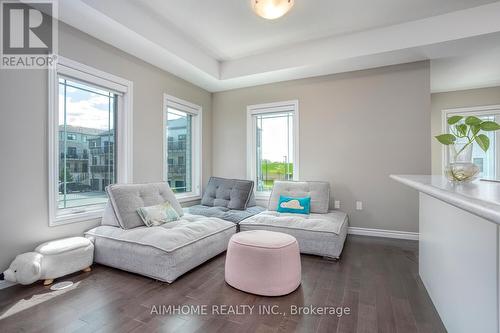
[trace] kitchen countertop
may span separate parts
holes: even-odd
[[[477,180],[469,183],[459,184],[454,184],[448,181],[444,176],[424,175],[390,175],[391,178],[399,182],[447,203],[496,223],[500,224],[500,182],[483,181]]]

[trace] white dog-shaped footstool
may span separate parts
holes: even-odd
[[[38,280],[44,280],[44,285],[48,285],[52,284],[54,279],[82,270],[85,272],[90,272],[93,260],[94,246],[90,240],[83,237],[72,237],[44,243],[37,247],[34,251],[18,255],[4,273],[5,280],[19,283],[25,285],[33,283]]]

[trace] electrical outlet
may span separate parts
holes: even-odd
[[[356,201],[356,210],[363,210],[363,205],[362,201]]]
[[[340,200],[335,200],[334,203],[334,207],[335,209],[339,209],[340,207]]]

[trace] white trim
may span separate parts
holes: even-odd
[[[202,198],[200,194],[182,193],[178,194],[176,194],[176,199],[181,203],[196,201],[201,199]]]
[[[256,156],[255,152],[256,148],[256,137],[254,134],[254,130],[256,125],[254,116],[260,114],[266,114],[282,112],[289,112],[293,113],[293,151],[294,157],[293,180],[299,180],[300,168],[299,125],[300,121],[299,110],[299,100],[290,100],[286,101],[251,105],[247,106],[247,153],[247,179],[255,181],[256,175]],[[268,199],[271,193],[255,192],[256,199]]]
[[[163,149],[163,162],[162,169],[163,179],[166,183],[168,180],[168,150],[167,127],[167,115],[169,107],[188,113],[194,116],[192,127],[192,141],[191,145],[192,157],[191,161],[192,165],[191,172],[191,192],[176,194],[176,198],[181,202],[187,202],[201,199],[202,187],[202,159],[202,130],[203,126],[202,107],[200,106],[168,94],[164,93],[162,119],[162,129],[163,137],[162,141]]]
[[[91,220],[101,217],[104,205],[96,205],[88,208],[83,212],[76,207],[72,213],[58,214],[57,200],[58,186],[57,188],[59,155],[58,134],[58,75],[64,75],[85,82],[118,92],[118,108],[116,136],[117,148],[117,183],[132,183],[133,167],[132,159],[133,150],[133,82],[60,56],[56,68],[48,70],[48,180],[49,226],[54,226]]]
[[[58,74],[69,76],[81,81],[88,82],[95,85],[101,86],[107,89],[111,89],[121,93],[126,93],[128,92],[131,81],[125,79],[103,71],[61,56],[58,56],[57,69]]]
[[[370,228],[352,227],[348,227],[348,234],[357,235],[369,236],[374,237],[379,237],[399,239],[414,240],[419,240],[419,233],[417,232],[398,231],[394,230],[374,229]]]
[[[276,102],[251,105],[247,106],[247,110],[250,111],[252,115],[269,113],[276,112],[287,111],[291,108],[294,108],[294,110],[298,110],[298,100],[289,100],[287,101]],[[268,110],[273,108],[273,111]]]
[[[478,112],[492,110],[500,110],[500,105],[488,105],[484,106],[466,107],[455,108],[443,109],[442,112],[449,113],[461,113],[474,112]]]
[[[500,105],[484,105],[486,106],[464,107],[445,109],[441,110],[441,127],[442,133],[449,133],[449,127],[447,122],[448,116],[455,114],[459,115],[472,114],[476,116],[491,115],[491,111],[498,111],[500,114]],[[448,162],[448,156],[447,151],[445,145],[440,145],[441,151],[441,158],[442,162],[441,167],[443,171]],[[498,139],[500,134],[496,133]],[[499,155],[496,160],[500,159]]]
[[[202,107],[193,103],[184,100],[168,94],[164,93],[164,99],[165,103],[166,103],[173,108],[190,113],[197,115],[201,114],[202,110]]]

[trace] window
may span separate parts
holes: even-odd
[[[67,154],[66,158],[75,159],[76,159],[77,155],[77,148],[75,147],[67,147]],[[63,140],[62,142],[64,142]]]
[[[60,57],[57,68],[49,74],[49,124],[50,128],[49,143],[49,152],[52,157],[49,160],[49,202],[50,225],[79,221],[100,216],[107,199],[104,189],[109,184],[129,181],[131,173],[130,157],[131,115],[130,95],[132,91],[131,82],[119,78]]]
[[[186,201],[200,196],[201,190],[201,107],[171,96],[165,95],[164,112],[164,180],[168,182],[173,190],[181,201]]]
[[[275,180],[297,180],[299,160],[298,147],[298,101],[283,102],[248,106],[247,111],[247,139],[248,143],[247,162],[247,170],[248,178],[254,180],[257,195],[264,196],[268,196],[273,186]]]
[[[479,178],[500,180],[500,133],[496,132],[481,132],[486,135],[487,135],[490,140],[490,147],[486,153],[474,142],[472,155],[473,161],[480,169]],[[487,106],[483,107],[464,108],[444,110],[443,113],[443,130],[448,133],[450,130],[446,120],[450,117],[455,115],[470,116],[475,116],[483,120],[488,120],[500,122],[500,106]],[[449,149],[443,149],[443,165],[446,165],[449,158]],[[463,140],[465,144],[466,139],[458,139],[456,143],[460,144]]]
[[[105,139],[103,147],[90,148],[87,142],[76,138],[83,138],[74,134],[66,134],[67,140],[73,140],[72,144],[77,144],[81,150],[88,149],[92,159],[105,156],[108,161],[116,159],[115,153],[109,148],[116,135],[115,124],[118,94],[112,91],[97,87],[89,83],[80,83],[69,77],[59,74],[58,78],[59,88],[59,104],[58,131],[64,133],[70,130]],[[116,173],[109,162],[97,167],[91,167],[90,172],[83,172],[84,156],[77,156],[77,147],[67,147],[67,141],[61,140],[59,144],[59,151],[67,150],[67,156],[62,156],[59,162],[60,170],[58,203],[57,208],[61,210],[78,207],[92,206],[107,203],[107,196],[104,190],[107,185],[116,182]],[[101,179],[105,181],[90,191],[91,186],[90,179]],[[70,168],[64,166],[67,159],[76,160]]]

